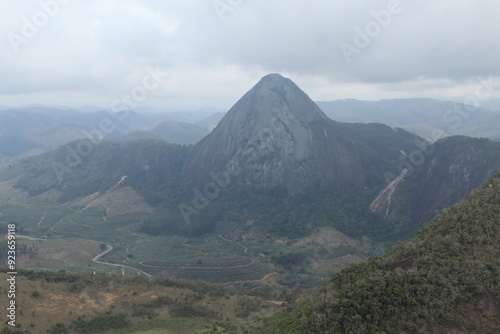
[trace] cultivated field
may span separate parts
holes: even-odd
[[[105,272],[129,275],[146,274],[226,284],[265,285],[277,288],[281,285],[311,287],[321,284],[332,274],[351,264],[365,260],[367,256],[384,249],[384,245],[376,245],[367,240],[354,240],[331,228],[318,230],[308,237],[299,240],[279,239],[251,232],[251,221],[244,225],[227,222],[221,223],[213,234],[198,238],[188,238],[177,236],[153,236],[138,232],[143,222],[151,213],[148,205],[129,206],[135,195],[128,189],[114,191],[121,200],[108,207],[113,197],[109,195],[99,196],[95,194],[77,202],[60,205],[37,206],[8,204],[0,205],[0,223],[7,224],[13,222],[17,225],[18,233],[27,236],[20,242],[26,242],[28,252],[20,254],[19,263],[24,268],[63,270],[74,272],[100,273]],[[106,249],[107,245],[113,246],[113,250],[101,257],[98,264],[91,260]]]

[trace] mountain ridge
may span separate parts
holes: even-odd
[[[348,99],[332,101],[317,101],[318,106],[332,119],[343,122],[378,122],[405,129],[433,142],[446,136],[457,135],[465,135],[475,137],[485,137],[495,140],[500,140],[500,118],[496,112],[481,106],[477,107],[450,101],[444,101],[427,98],[410,98],[406,99],[387,99],[376,101],[367,101],[352,99]]]

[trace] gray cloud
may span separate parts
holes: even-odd
[[[38,2],[20,1],[0,1],[0,76],[0,104],[16,105],[35,102],[70,105],[93,104],[108,105],[119,96],[142,82],[147,67],[160,67],[170,74],[159,88],[149,94],[143,104],[172,109],[194,108],[209,105],[228,107],[262,76],[270,72],[280,72],[291,77],[315,99],[323,100],[352,97],[362,99],[423,96],[460,100],[472,93],[480,77],[500,80],[499,19],[500,3],[492,0],[477,1],[467,0],[416,1],[412,0],[336,1],[220,0],[228,11],[218,13],[211,0],[157,1],[116,0],[112,1],[78,1],[42,0]],[[22,30],[27,21],[37,23],[42,26],[31,38],[25,38]],[[340,47],[341,43],[356,48],[348,63]],[[16,53],[12,47],[12,35],[24,38]],[[44,8],[49,8],[54,16],[43,22]],[[397,7],[397,14],[383,16]],[[359,38],[359,29],[365,36]],[[375,16],[379,16],[378,29]]]

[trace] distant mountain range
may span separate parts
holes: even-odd
[[[20,109],[8,109],[0,111],[0,156],[14,157],[34,155],[49,151],[72,141],[90,137],[94,140],[108,139],[121,140],[137,138],[155,138],[183,144],[194,144],[209,133],[208,126],[204,128],[184,122],[171,120],[180,116],[171,114],[142,114],[130,111],[130,112],[113,113],[105,111],[89,112],[82,112],[71,110],[52,109],[40,107],[32,107]],[[205,114],[200,114],[195,119],[202,118]]]
[[[496,98],[498,99],[493,99],[486,102],[483,107],[488,109],[492,111],[500,112],[500,98]]]
[[[385,124],[395,127],[401,127],[426,139],[433,141],[446,136],[455,135],[465,135],[475,137],[483,137],[495,140],[500,140],[500,111],[494,111],[483,108],[476,108],[458,103],[422,98],[418,99],[395,99],[376,101],[361,101],[351,99],[327,102],[317,102],[318,106],[332,119],[343,122],[376,122]]]
[[[73,109],[65,106],[49,106],[41,104],[32,104],[17,108],[0,105],[0,149],[0,157],[25,156],[42,153],[74,140],[84,138],[84,133],[98,129],[100,120],[109,119],[113,125],[113,133],[106,134],[108,139],[123,140],[144,138],[160,139],[183,144],[194,144],[214,129],[226,113],[214,108],[207,107],[194,111],[184,111],[159,113],[152,109],[156,113],[128,112],[126,116],[115,114],[98,106],[88,105]],[[498,101],[492,100],[485,104],[485,108],[475,108],[458,103],[421,98],[419,99],[398,99],[375,101],[362,101],[350,99],[316,103],[328,117],[339,122],[356,123],[382,123],[394,127],[399,127],[416,134],[432,142],[449,135],[463,135],[489,138],[500,142],[500,108],[494,109]],[[149,132],[165,121],[170,121],[155,131]]]
[[[172,121],[164,121],[150,131],[142,130],[137,130],[129,133],[123,136],[112,138],[115,139],[122,140],[145,139],[155,139],[164,140],[171,143],[186,144],[194,144],[209,134],[209,130],[193,124],[184,122]]]

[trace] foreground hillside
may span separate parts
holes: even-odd
[[[500,239],[500,173],[498,173],[462,202],[447,210],[418,232],[411,241],[402,243],[386,255],[366,263],[352,266],[333,277],[328,285],[313,297],[303,300],[298,306],[274,320],[263,333],[474,333],[500,333],[500,247],[498,243]]]
[[[0,327],[0,333],[23,334],[46,333],[58,334],[73,333],[147,333],[184,334],[241,333],[242,328],[252,328],[273,313],[280,303],[262,296],[258,293],[238,292],[235,288],[199,282],[196,283],[166,278],[150,278],[139,275],[132,276],[74,274],[63,272],[43,272],[20,270],[16,280],[16,328],[3,323]],[[4,306],[8,304],[6,289],[2,287],[0,301]],[[3,282],[8,277],[3,269],[0,278]]]

